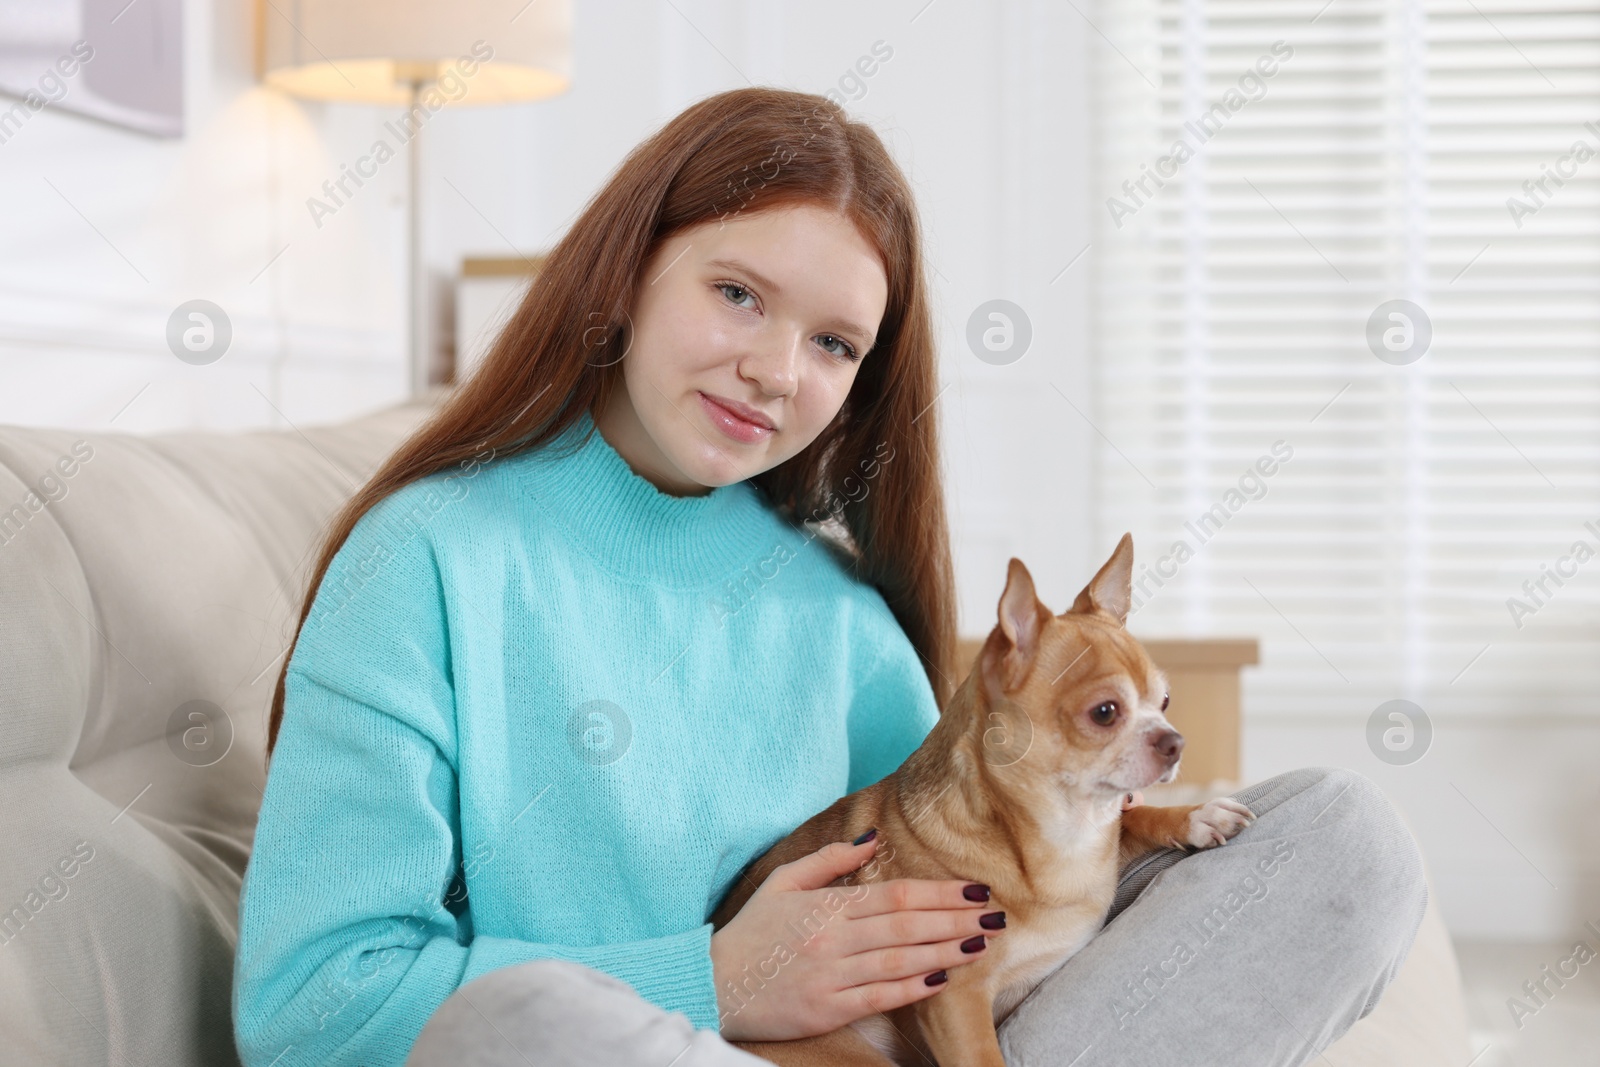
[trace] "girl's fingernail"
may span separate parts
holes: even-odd
[[[877,833],[877,829],[873,828],[856,838],[852,843],[854,845],[859,845],[874,839]]]
[[[979,934],[972,937],[962,942],[960,946],[962,952],[967,953],[974,953],[982,949],[986,943],[984,935]]]
[[[945,983],[948,979],[947,971],[941,970],[929,975],[925,978],[925,983],[930,986],[936,986]]]
[[[990,930],[996,930],[1005,928],[1005,911],[997,911],[982,915],[979,920],[980,926]]]
[[[971,901],[980,902],[988,901],[990,897],[990,890],[987,885],[977,884],[969,884],[964,888],[963,893],[965,898]]]

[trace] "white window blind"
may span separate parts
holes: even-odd
[[[1137,635],[1259,635],[1264,657],[1248,687],[1247,715],[1364,716],[1391,697],[1415,701],[1437,721],[1456,715],[1593,716],[1600,705],[1600,81],[1600,4],[1493,0],[1110,0],[1082,9],[1104,41],[1098,50],[1096,392],[1098,522],[1103,545],[1133,530],[1140,588],[1130,626]],[[1375,356],[1367,323],[1381,303],[1410,300],[1427,318],[1379,316]],[[1432,342],[1412,363],[1410,355],[1431,322]]]

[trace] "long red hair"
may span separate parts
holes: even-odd
[[[874,131],[821,95],[755,87],[715,94],[687,108],[632,151],[549,254],[521,303],[472,376],[453,390],[336,514],[324,539],[295,630],[297,640],[329,565],[362,515],[383,498],[411,482],[483,456],[508,456],[543,445],[587,410],[598,414],[620,381],[628,310],[642,270],[662,242],[693,225],[798,202],[816,203],[849,217],[879,253],[888,279],[887,304],[874,347],[864,358],[844,405],[815,441],[789,460],[751,478],[779,514],[794,524],[820,520],[835,540],[824,537],[852,573],[878,589],[921,658],[941,710],[954,690],[955,620],[954,582],[940,468],[934,333],[923,267],[920,229],[910,186]],[[291,645],[279,674],[269,721],[268,760],[281,723]]]

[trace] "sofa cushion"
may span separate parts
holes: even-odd
[[[270,702],[325,522],[436,403],[436,395],[335,426],[246,433],[125,434],[0,426],[0,759],[0,808],[6,815],[6,846],[0,860],[0,1061],[34,1064],[145,1063],[211,1065],[236,1063],[229,1002],[239,894],[265,778],[265,734]]]

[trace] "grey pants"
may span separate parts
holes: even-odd
[[[1387,798],[1369,778],[1344,768],[1304,768],[1264,780],[1233,794],[1257,814],[1257,820],[1222,847],[1203,851],[1162,850],[1124,869],[1107,924],[1085,947],[1044,980],[1002,1023],[997,1034],[1008,1067],[1163,1067],[1243,1067],[1305,1064],[1374,1008],[1410,950],[1428,899],[1417,846]],[[751,1067],[766,1063],[725,1042],[715,1030],[696,1030],[683,1013],[663,1011],[611,976],[569,961],[539,960],[486,973],[455,992],[427,1022],[406,1063],[408,1067]]]

